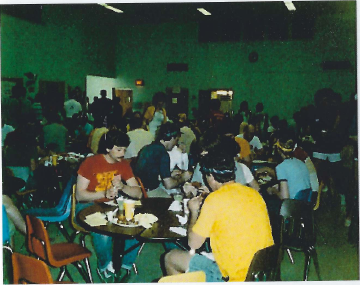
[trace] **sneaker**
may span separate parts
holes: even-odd
[[[107,268],[103,269],[101,269],[97,268],[97,272],[99,276],[102,283],[114,283],[115,281],[115,274],[112,272],[107,270]]]

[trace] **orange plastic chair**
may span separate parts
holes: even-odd
[[[139,184],[141,188],[143,194],[143,198],[148,198],[147,192],[146,189],[145,189],[143,184],[140,178],[139,177],[135,177],[135,178]]]
[[[159,279],[158,283],[183,283],[198,282],[202,282],[202,283],[206,282],[206,277],[205,272],[201,271],[195,271],[197,272],[192,272],[175,275],[170,276],[166,276]]]
[[[76,184],[74,184],[73,187],[72,191],[71,212],[70,216],[71,218],[71,224],[75,231],[71,238],[71,241],[74,241],[77,235],[80,234],[80,244],[86,249],[85,238],[90,233],[78,224],[76,222]],[[91,271],[90,266],[89,258],[85,258],[84,261],[89,271],[90,269]],[[93,283],[92,275],[90,270],[88,275],[90,279],[91,283]]]
[[[48,233],[44,226],[43,222],[34,216],[26,215],[27,235],[27,244],[29,252],[33,254],[51,266],[56,268],[60,268],[60,272],[57,280],[62,282],[65,273],[72,282],[74,282],[66,267],[69,264],[74,264],[86,282],[91,284],[90,269],[87,265],[86,272],[80,262],[80,261],[91,256],[91,252],[86,248],[78,244],[72,243],[63,243],[51,244],[49,238]]]
[[[12,257],[13,275],[13,284],[25,284],[29,283],[44,284],[53,284],[54,282],[51,275],[50,271],[47,265],[43,261],[27,256],[17,253],[13,253]]]

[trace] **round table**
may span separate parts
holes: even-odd
[[[186,245],[187,236],[183,236],[170,231],[170,227],[177,227],[181,226],[176,215],[177,214],[183,215],[183,213],[169,211],[168,209],[174,199],[162,198],[150,198],[141,200],[141,206],[135,206],[135,215],[139,213],[147,213],[155,215],[159,220],[153,224],[151,228],[147,229],[141,226],[137,227],[124,227],[110,223],[102,226],[91,226],[85,222],[86,217],[97,212],[104,213],[115,210],[117,206],[111,206],[104,203],[97,203],[82,210],[78,213],[77,218],[78,223],[87,230],[89,231],[111,236],[114,238],[114,252],[120,251],[122,256],[128,252],[147,242],[159,242],[163,243],[168,242],[174,243],[184,249],[189,249],[183,245],[184,240]],[[124,252],[123,245],[125,239],[130,239],[133,238],[137,239],[139,243]],[[121,261],[117,260],[114,255],[114,265],[115,269],[120,269],[121,265]]]

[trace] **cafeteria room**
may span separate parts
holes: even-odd
[[[124,3],[1,4],[1,66],[2,188],[3,284],[32,283],[47,284],[59,281],[79,283],[226,282],[255,281],[324,281],[359,280],[359,223],[357,113],[357,1],[265,1],[134,3]]]

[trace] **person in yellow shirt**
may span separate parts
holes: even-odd
[[[206,273],[206,282],[237,281],[244,281],[254,254],[259,250],[274,244],[269,218],[265,202],[257,191],[253,189],[234,182],[235,174],[235,163],[233,158],[225,154],[210,152],[202,163],[201,171],[206,177],[208,184],[213,192],[208,195],[203,203],[201,195],[190,200],[188,204],[190,212],[188,227],[188,243],[191,251],[172,250],[165,255],[165,267],[167,275],[171,275],[202,270]],[[210,237],[210,243],[213,253],[213,259],[201,253],[195,255],[195,250],[199,249],[208,237]]]

